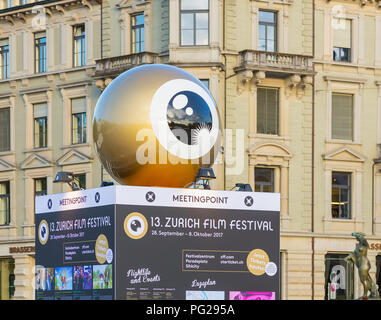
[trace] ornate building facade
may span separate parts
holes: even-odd
[[[381,10],[378,1],[314,0],[112,0],[100,2],[93,0],[66,0],[35,2],[20,0],[5,0],[0,3],[0,147],[0,238],[1,299],[33,299],[34,253],[34,196],[68,191],[67,187],[52,183],[57,171],[73,171],[82,187],[91,188],[110,178],[100,165],[92,145],[91,119],[95,105],[103,89],[121,72],[142,64],[163,63],[178,66],[193,74],[208,86],[217,103],[224,131],[224,150],[214,168],[217,178],[212,188],[229,190],[238,182],[250,183],[253,189],[260,192],[280,192],[281,199],[281,299],[331,299],[354,298],[361,295],[360,283],[353,269],[341,261],[354,247],[355,241],[350,234],[355,231],[364,232],[375,250],[369,250],[373,277],[379,277],[381,246],[381,54]]]

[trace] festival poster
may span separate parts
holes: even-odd
[[[59,201],[54,199],[56,195],[48,196],[42,200],[37,198],[44,210],[36,215],[36,299],[74,300],[91,299],[114,299],[114,291],[112,286],[114,262],[114,206],[103,206],[87,207],[80,209],[71,208],[73,201],[78,205],[90,201],[89,191],[81,191],[81,193],[71,193],[62,195]],[[94,190],[91,201],[101,203],[101,195]],[[49,211],[49,207],[55,210],[54,204],[63,207],[61,211]]]

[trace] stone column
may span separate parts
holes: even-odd
[[[281,216],[286,215],[288,215],[288,168],[285,166],[281,166],[280,171],[280,193],[281,197],[280,212]]]
[[[23,254],[13,256],[15,263],[15,268],[14,272],[15,276],[15,293],[13,299],[16,300],[34,300],[35,296],[34,292],[35,286],[35,276],[34,272],[35,266],[35,261],[34,256]]]
[[[1,289],[0,296],[2,300],[8,300],[9,298],[9,261],[7,260],[0,260],[0,268],[1,272],[0,275]]]

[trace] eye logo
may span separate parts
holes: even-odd
[[[133,239],[140,239],[146,235],[148,228],[148,223],[146,219],[143,214],[136,212],[132,212],[134,213],[131,213],[125,218],[123,226],[124,226],[124,230],[127,235],[128,236]]]
[[[130,225],[131,228],[135,233],[138,232],[138,229],[142,228],[142,225],[139,220],[133,220]]]
[[[200,85],[192,81],[184,79],[175,79],[165,83],[156,91],[151,102],[150,113],[151,124],[155,134],[162,146],[171,153],[183,159],[197,159],[207,154],[212,148],[218,139],[219,121],[215,102],[207,91]]]
[[[42,220],[39,225],[38,231],[38,235],[40,243],[43,245],[45,245],[48,240],[49,234],[49,228],[48,224],[46,220]]]

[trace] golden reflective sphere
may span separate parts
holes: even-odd
[[[220,139],[220,122],[216,104],[208,89],[195,77],[182,69],[168,65],[153,64],[133,68],[120,75],[111,82],[101,95],[95,108],[93,120],[93,136],[96,150],[101,162],[111,176],[121,184],[140,186],[182,187],[194,181],[199,168],[212,166],[216,156]]]

